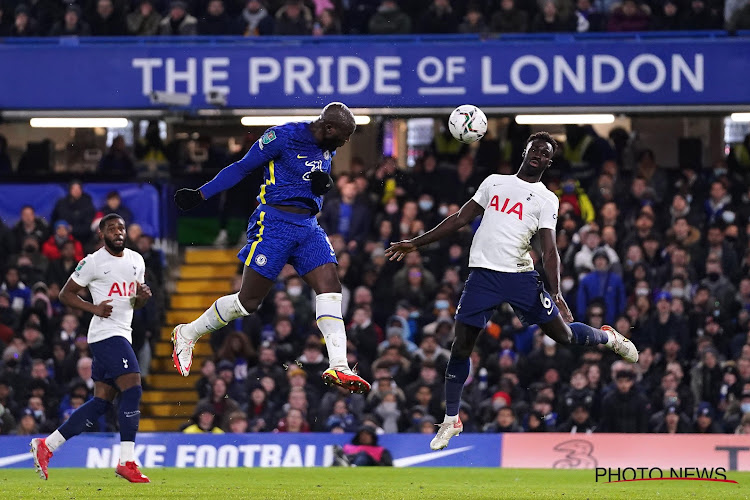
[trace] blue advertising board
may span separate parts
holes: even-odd
[[[162,220],[160,216],[160,193],[155,187],[144,183],[83,183],[83,190],[91,196],[94,205],[97,210],[105,204],[107,194],[112,191],[117,191],[120,195],[124,206],[128,207],[133,214],[134,222],[142,226],[143,233],[155,237],[163,236]],[[51,224],[57,221],[51,220],[51,216],[57,201],[65,196],[67,192],[67,186],[60,184],[21,184],[3,183],[0,187],[0,219],[7,225],[12,226],[18,221],[22,207],[29,204],[34,208],[37,215],[44,218]]]
[[[333,446],[350,442],[352,434],[293,434],[289,433],[221,434],[139,433],[135,449],[136,459],[144,468],[163,467],[298,467],[329,466],[333,460]],[[391,452],[396,467],[422,466],[500,467],[501,436],[497,434],[466,434],[450,448],[436,452],[430,450],[429,443],[434,435],[412,434],[387,434],[380,437],[380,444]],[[49,467],[114,468],[119,460],[119,435],[104,433],[100,434],[84,434],[76,437],[55,452]],[[0,468],[34,467],[29,450],[30,436],[1,436],[0,441]]]
[[[0,78],[0,109],[143,109],[162,106],[149,99],[152,92],[188,94],[191,108],[212,107],[206,96],[212,93],[226,96],[226,106],[232,108],[317,108],[334,99],[356,107],[450,107],[466,102],[491,107],[588,106],[682,106],[750,104],[750,37],[716,37],[688,38],[533,38],[481,40],[477,37],[439,38],[336,38],[323,43],[300,39],[257,41],[239,38],[217,43],[205,43],[195,39],[185,41],[87,42],[8,43],[0,45],[0,67],[13,69]]]

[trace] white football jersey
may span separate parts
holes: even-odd
[[[469,266],[504,272],[525,272],[534,270],[533,261],[529,253],[531,238],[541,228],[556,229],[559,201],[557,196],[545,187],[542,182],[530,183],[522,180],[515,175],[494,175],[487,176],[472,199],[484,208],[484,215],[472,242],[469,259]]]
[[[88,337],[88,343],[94,343],[115,336],[122,336],[132,343],[132,322],[136,289],[136,283],[143,283],[145,276],[145,264],[141,255],[129,249],[125,249],[121,257],[113,256],[103,247],[95,252],[86,256],[77,266],[71,277],[78,285],[88,288],[94,304],[98,304],[105,300],[112,299],[109,304],[113,307],[110,317],[104,318],[97,316],[93,317],[89,326]]]

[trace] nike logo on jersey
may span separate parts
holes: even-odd
[[[303,156],[298,154],[297,157],[299,159],[303,159],[307,158],[307,156]]]
[[[103,274],[105,274],[105,275],[110,273],[112,271],[110,270],[106,271],[104,271]]]

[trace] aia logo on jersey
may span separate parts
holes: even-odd
[[[523,205],[521,202],[517,202],[508,209],[510,202],[509,198],[505,199],[501,208],[499,198],[496,194],[491,200],[488,207],[494,207],[495,211],[500,211],[501,213],[512,214],[516,214],[519,220],[523,220]]]
[[[118,283],[116,282],[112,284],[112,285],[108,294],[109,298],[116,295],[122,297],[130,297],[136,295],[136,282],[125,283],[127,282]]]

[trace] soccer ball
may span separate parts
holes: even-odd
[[[463,143],[470,144],[479,140],[487,133],[487,119],[484,113],[476,106],[467,104],[457,107],[451,114],[448,121],[449,129],[454,138]]]

